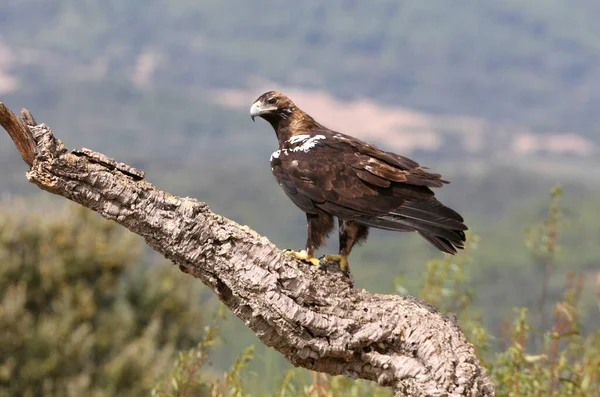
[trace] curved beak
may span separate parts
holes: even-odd
[[[250,110],[250,114],[253,121],[254,121],[255,117],[260,116],[262,110],[260,104],[260,102],[256,102],[251,106]]]

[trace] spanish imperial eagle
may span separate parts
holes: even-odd
[[[299,108],[287,97],[279,92],[269,91],[260,96],[250,108],[251,118],[260,117],[268,121],[275,130],[279,147],[270,158],[272,173],[289,198],[306,214],[308,233],[305,251],[287,251],[291,256],[321,266],[330,261],[336,261],[344,272],[349,272],[348,257],[354,245],[367,239],[369,227],[406,232],[416,232],[441,251],[453,254],[464,247],[466,226],[460,214],[438,202],[430,188],[438,188],[447,182],[438,174],[430,172],[415,161],[399,155],[381,150],[371,144],[323,126]],[[318,259],[314,257],[315,251],[322,245],[334,226],[334,216],[339,220],[339,255],[326,255]]]

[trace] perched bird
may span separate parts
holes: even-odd
[[[287,97],[279,92],[269,91],[260,96],[249,109],[253,121],[258,116],[270,123],[276,133],[279,148],[271,156],[270,162],[273,175],[288,197],[307,215],[308,236],[305,250],[287,252],[297,258],[319,266],[335,260],[345,273],[349,272],[348,257],[354,245],[366,240],[370,227],[403,232],[416,232],[441,251],[451,254],[464,247],[466,226],[458,213],[440,203],[430,188],[438,188],[447,182],[438,174],[432,173],[411,159],[379,149],[371,144],[323,126],[299,108]],[[313,256],[317,248],[325,243],[325,239],[334,227],[334,216],[339,220],[339,255],[326,255],[318,259]]]

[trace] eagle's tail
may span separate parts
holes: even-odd
[[[442,204],[434,198],[429,198],[431,199],[408,202],[392,212],[378,217],[362,218],[358,221],[370,226],[383,229],[399,231],[415,231],[437,248],[442,251],[451,254],[455,254],[457,250],[464,248],[465,236],[464,231],[468,229],[461,215]]]

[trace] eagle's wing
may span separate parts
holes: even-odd
[[[416,231],[445,252],[455,252],[454,246],[461,247],[466,227],[461,216],[437,201],[429,187],[440,187],[444,182],[439,174],[431,173],[417,163],[405,157],[383,151],[367,143],[341,133],[326,133],[326,139],[319,140],[307,150],[286,150],[271,162],[274,175],[288,196],[305,212],[314,213],[319,209],[346,220],[355,220],[369,226],[400,231]]]
[[[336,216],[340,216],[349,219],[361,215],[372,215],[385,214],[401,205],[405,200],[404,196],[390,194],[386,197],[382,197],[380,190],[389,190],[390,184],[387,180],[368,171],[355,168],[346,162],[345,158],[354,155],[354,150],[343,143],[337,145],[328,138],[319,142],[308,151],[285,150],[275,159],[271,163],[274,175],[288,196],[302,209],[307,212],[316,212],[316,207]],[[372,181],[367,182],[359,177],[357,173],[362,173],[363,177]],[[376,184],[387,185],[386,189]]]

